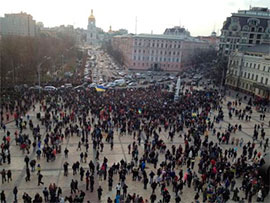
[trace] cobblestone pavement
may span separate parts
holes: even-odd
[[[12,171],[12,181],[4,184],[0,181],[0,189],[5,191],[7,198],[7,202],[13,202],[13,196],[12,191],[15,185],[18,187],[19,193],[18,192],[19,202],[22,202],[22,196],[23,192],[27,192],[32,198],[38,191],[41,195],[45,185],[47,188],[50,183],[55,183],[62,188],[64,197],[70,195],[70,185],[71,179],[77,179],[79,182],[79,188],[85,189],[85,181],[80,181],[79,175],[73,176],[71,167],[74,162],[80,160],[79,154],[82,152],[76,150],[80,138],[74,135],[68,139],[63,141],[62,146],[62,153],[57,155],[55,160],[47,163],[45,158],[41,158],[41,160],[37,162],[41,165],[41,171],[43,175],[44,186],[37,186],[38,181],[36,172],[31,173],[31,182],[25,182],[25,166],[24,159],[25,155],[16,144],[14,138],[14,134],[17,129],[14,122],[12,122],[7,124],[7,128],[11,133],[12,137],[11,144],[11,164],[3,163],[5,164],[0,165],[0,170],[4,169]],[[226,107],[226,103],[234,99],[231,97],[227,96],[223,104],[224,108],[224,121],[219,124],[215,124],[216,129],[221,131],[226,129],[229,123],[232,124],[242,124],[242,131],[236,131],[236,133],[231,135],[231,137],[243,138],[245,143],[252,142],[253,129],[254,125],[264,123],[266,136],[270,138],[270,129],[268,125],[270,114],[267,112],[265,121],[260,121],[260,114],[254,108],[251,121],[241,121],[234,117],[230,120],[228,116],[228,111]],[[128,144],[129,144],[135,141],[132,136],[128,135],[119,136],[119,132],[115,131],[114,147],[111,151],[109,144],[104,143],[104,150],[100,155],[99,160],[103,160],[103,156],[108,159],[108,166],[123,159],[129,162],[131,161],[131,156],[128,152]],[[87,199],[93,202],[98,202],[96,190],[99,184],[103,189],[103,194],[101,202],[106,202],[108,197],[115,198],[116,192],[115,187],[119,180],[118,175],[114,175],[114,180],[113,191],[108,191],[108,182],[100,179],[96,175],[95,188],[94,193],[86,192],[85,203]],[[128,187],[128,193],[132,194],[135,193],[140,195],[149,200],[151,193],[151,188],[149,184],[147,190],[143,189],[143,183],[138,181],[132,181],[132,176],[128,175],[126,180]],[[184,144],[184,139],[176,135],[172,143],[168,138],[167,134],[163,129],[160,135],[170,149],[173,144],[175,145]],[[194,189],[184,186],[183,193],[181,196],[182,202],[193,202],[195,194]],[[39,123],[41,127],[41,134],[44,139],[45,133],[45,129],[37,119],[36,117],[37,109],[39,109],[39,104],[36,104],[36,110],[31,109],[28,114],[34,123]],[[63,176],[63,163],[66,161],[70,162],[68,178]],[[88,162],[95,157],[95,153],[90,145],[87,162]],[[152,170],[157,171],[153,169],[153,164],[146,164],[146,170],[148,174]],[[67,146],[69,150],[69,157],[65,158],[63,150]],[[209,131],[209,139],[216,143],[217,139]],[[35,152],[31,149],[29,156],[30,160],[36,157]],[[172,191],[172,184],[168,188],[172,197],[171,201],[174,202],[174,194]],[[157,200],[161,199],[160,188],[156,188]],[[221,145],[223,149],[228,149],[235,146],[230,144]],[[143,141],[139,148],[139,157],[143,152]],[[198,169],[197,164],[200,156],[197,156],[195,164],[195,172]],[[164,154],[160,154],[159,163],[164,160]],[[88,163],[80,163],[84,168],[88,168]],[[2,129],[0,131],[1,138],[5,134]],[[256,144],[257,150],[262,151],[257,142]],[[237,183],[238,187],[241,183],[241,179],[238,179]],[[216,112],[212,112],[211,118],[218,113]],[[31,135],[29,128],[25,131]],[[243,151],[239,146],[239,154]],[[244,103],[239,108],[245,108]],[[200,194],[200,200],[202,203],[202,194]],[[183,166],[183,170],[186,171],[186,166]],[[256,194],[253,200],[256,201]],[[238,194],[243,195],[243,191]],[[85,148],[81,149],[84,153]],[[177,174],[179,169],[176,169]]]

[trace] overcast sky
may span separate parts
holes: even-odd
[[[232,12],[236,12],[240,9],[248,9],[250,4],[254,7],[266,7],[270,8],[270,0],[162,0],[74,0],[2,0],[0,8],[0,16],[2,17],[6,13],[26,12],[32,15],[37,22],[43,22],[46,27],[50,27],[69,24],[78,27],[87,29],[88,18],[93,8],[96,21],[96,25],[107,32],[111,24],[113,30],[124,28],[133,34],[135,31],[135,20],[137,15],[137,33],[148,33],[161,34],[166,28],[178,25],[183,26],[189,30],[193,36],[202,35],[209,35],[215,29],[217,33],[220,30],[225,19],[230,16]]]

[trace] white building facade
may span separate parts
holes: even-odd
[[[240,51],[236,51],[231,54],[229,58],[226,81],[226,85],[235,89],[241,90],[261,98],[269,99],[270,93],[270,44],[263,44],[259,45],[253,47],[245,48]]]
[[[152,70],[177,71],[182,71],[182,70],[192,66],[192,61],[191,59],[195,51],[201,50],[205,50],[209,48],[209,43],[200,40],[195,38],[186,36],[178,35],[161,35],[145,34],[141,34],[135,35],[130,34],[126,35],[122,35],[116,36],[112,38],[112,45],[113,49],[118,51],[122,54],[123,58],[124,65],[130,69],[139,70]]]

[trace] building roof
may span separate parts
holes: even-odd
[[[190,33],[184,28],[179,26],[176,26],[172,28],[166,28],[166,29],[163,34],[166,35],[188,35],[189,37]]]
[[[254,7],[248,10],[238,10],[238,13],[235,14],[238,14],[253,16],[268,17],[270,17],[270,10],[268,8],[258,7]]]
[[[239,18],[239,23],[241,27],[241,28],[245,25],[249,25],[248,23],[248,19],[253,18],[261,19],[260,20],[260,22],[258,26],[262,26],[265,30],[268,26],[268,22],[270,19],[270,10],[267,8],[254,7],[247,10],[240,10],[236,13],[232,13],[232,16],[227,18],[223,25],[223,30],[227,30],[229,27],[231,23],[231,19],[235,17],[235,18]]]
[[[247,20],[252,17],[247,16],[239,16],[233,15],[232,17],[228,17],[224,23],[223,28],[221,29],[226,30],[229,28],[229,27],[231,23],[231,18],[234,17],[238,17],[239,19],[239,23],[241,27],[241,28],[245,25],[249,25],[247,21],[249,21]],[[260,16],[255,17],[259,19],[260,19],[260,23],[259,26],[261,26],[265,29],[267,28],[268,24],[267,20],[268,21],[269,19],[264,18],[260,18]]]
[[[239,50],[239,51],[244,52],[260,53],[265,54],[270,54],[270,45],[268,44],[260,44],[262,45],[258,45],[250,47],[243,47],[240,49]]]
[[[136,35],[132,34],[128,34],[124,35],[118,35],[114,37],[126,37],[139,38],[146,39],[144,38],[152,39],[169,40],[177,40],[188,41],[197,42],[206,43],[205,41],[192,37],[188,36],[176,35],[171,35],[155,34],[138,34]]]

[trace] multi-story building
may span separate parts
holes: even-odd
[[[269,39],[270,35],[270,10],[267,8],[263,8],[255,7],[248,10],[240,10],[236,13],[232,13],[232,16],[227,18],[223,25],[221,32],[220,41],[220,53],[224,56],[229,56],[231,52],[237,49],[244,47],[250,47],[255,45],[262,44],[264,41]]]
[[[86,40],[87,44],[97,46],[95,45],[100,45],[102,41],[103,41],[105,37],[105,33],[104,32],[101,28],[97,27],[96,26],[96,20],[93,14],[93,10],[91,10],[91,14],[88,19],[88,26],[86,32]]]
[[[229,57],[229,61],[227,70],[226,85],[233,88],[247,92],[260,97],[269,99],[270,93],[270,44],[263,44],[250,47],[244,47],[232,53]]]
[[[1,17],[0,20],[0,32],[2,35],[6,35],[25,36],[29,36],[33,37],[36,36],[36,23],[32,16],[26,13],[22,12],[21,13],[13,14],[5,14],[5,17]]]
[[[192,65],[191,62],[190,57],[194,54],[195,50],[205,49],[209,49],[209,44],[205,41],[200,40],[183,34],[177,35],[172,35],[166,34],[161,35],[147,34],[139,34],[137,35],[129,34],[127,35],[115,36],[112,40],[112,45],[113,49],[118,51],[122,54],[123,58],[123,62],[126,67],[130,69],[149,70],[149,69],[156,70],[176,71],[180,71],[184,68]]]
[[[217,51],[219,50],[219,37],[216,36],[216,32],[213,31],[210,36],[199,36],[197,37],[198,39],[207,41],[212,48]]]
[[[97,31],[96,22],[95,18],[93,14],[93,10],[91,10],[91,14],[88,19],[87,36],[87,43],[90,45],[97,45],[98,41],[98,35]]]

